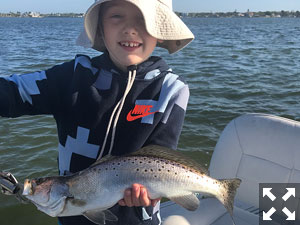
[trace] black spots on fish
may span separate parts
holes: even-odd
[[[117,174],[114,176],[118,177],[120,175]]]
[[[120,166],[122,164],[120,162],[116,165]]]
[[[161,169],[158,169],[159,172],[161,172]]]
[[[101,168],[98,168],[97,167],[93,168],[93,171],[96,172],[100,172],[101,170]]]
[[[178,175],[176,171],[175,174],[176,175]]]
[[[162,159],[154,159],[153,163],[154,162],[158,164],[160,164],[166,162]]]
[[[138,168],[137,167],[136,172],[144,172],[145,173],[154,172],[154,170],[152,169],[144,169]]]

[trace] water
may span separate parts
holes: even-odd
[[[182,134],[180,140],[179,149],[194,151],[212,151],[220,134],[226,125],[234,118],[245,113],[254,112],[267,113],[285,117],[296,120],[300,120],[299,102],[300,96],[300,19],[292,18],[240,18],[198,19],[184,18],[186,22],[196,36],[196,40],[183,50],[171,56],[164,50],[157,50],[154,54],[160,54],[169,64],[177,74],[184,75],[190,87],[191,95]],[[0,75],[20,74],[45,69],[57,64],[73,59],[76,54],[87,54],[91,56],[97,56],[97,51],[85,49],[74,45],[74,41],[81,29],[83,22],[81,18],[0,18]],[[16,119],[0,118],[0,170],[10,171],[22,181],[26,177],[33,177],[57,174],[57,142],[55,122],[51,116],[24,116]],[[56,224],[56,220],[37,212],[33,207],[20,205],[11,198],[0,196],[0,224],[7,225],[27,224],[34,225],[45,225]]]

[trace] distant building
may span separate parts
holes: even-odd
[[[31,12],[27,15],[30,17],[38,18],[41,17],[40,13],[38,12]]]
[[[250,18],[254,16],[254,13],[252,12],[248,12],[248,17],[250,17]]]
[[[254,14],[253,12],[250,12],[249,8],[245,14],[244,13],[245,17],[247,17],[251,18],[255,15]]]

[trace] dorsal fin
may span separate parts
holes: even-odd
[[[125,156],[145,156],[149,157],[160,158],[176,162],[186,166],[192,169],[194,169],[202,173],[203,173],[207,174],[208,172],[206,168],[198,163],[192,159],[186,156],[177,150],[175,150],[165,147],[157,145],[149,145],[127,155]]]

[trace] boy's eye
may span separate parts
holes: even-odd
[[[110,17],[113,18],[118,19],[123,17],[119,14],[114,14]]]

